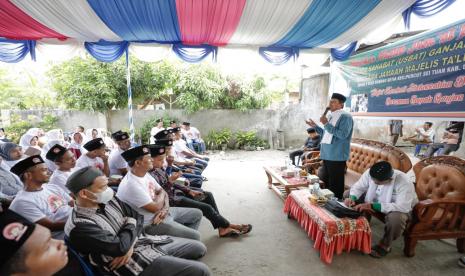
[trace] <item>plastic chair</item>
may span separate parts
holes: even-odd
[[[83,271],[86,276],[98,276],[98,274],[94,273],[94,272],[91,265],[71,246],[69,241],[68,237],[65,236],[64,240],[70,252],[75,256],[79,263]]]

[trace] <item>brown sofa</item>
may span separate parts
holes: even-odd
[[[464,254],[465,250],[465,160],[451,156],[438,156],[425,159],[417,163],[413,168],[416,178],[416,191],[420,202],[415,206],[412,215],[412,219],[407,228],[404,234],[405,243],[404,252],[405,255],[411,257],[415,255],[415,247],[418,240],[428,240],[452,238],[456,239],[456,245],[459,252]]]
[[[381,142],[366,139],[354,138],[351,143],[350,154],[349,160],[347,162],[347,171],[345,175],[345,184],[346,188],[350,188],[361,176],[361,175],[375,163],[379,161],[389,161],[393,168],[407,173],[412,167],[411,159],[405,153],[397,148]]]

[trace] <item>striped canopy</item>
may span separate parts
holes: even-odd
[[[175,45],[182,56],[182,47],[209,49],[226,46],[259,47],[272,52],[283,52],[292,54],[298,50],[319,48],[326,49],[341,47],[359,40],[374,30],[395,18],[401,16],[402,12],[414,4],[416,0],[36,0],[0,0],[0,37],[4,38],[3,42],[22,41],[34,41],[44,43],[53,39],[59,39],[54,44],[96,43],[105,46],[125,42]]]

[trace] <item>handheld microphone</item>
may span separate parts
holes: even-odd
[[[326,116],[328,112],[329,110],[330,112],[330,107],[326,107],[326,108],[322,116]]]

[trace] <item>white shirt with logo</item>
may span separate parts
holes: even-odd
[[[91,158],[86,155],[88,154],[83,154],[77,159],[76,164],[76,169],[87,167],[89,166],[94,167],[102,171],[103,173],[104,168],[104,164],[103,159],[99,157]]]
[[[118,170],[122,169],[126,169],[129,167],[127,163],[124,159],[120,153],[125,152],[119,148],[115,149],[113,149],[110,154],[108,159],[110,171],[110,175],[121,175],[120,171]]]
[[[156,191],[163,189],[151,175],[147,173],[144,177],[139,177],[135,175],[129,171],[122,180],[119,185],[118,190],[116,196],[121,200],[137,210],[140,214],[144,216],[144,224],[151,224],[155,214],[148,211],[142,208],[144,206],[154,201],[158,201],[157,198]],[[160,196],[164,194],[161,192]]]
[[[72,198],[59,187],[53,184],[44,184],[41,189],[43,190],[31,192],[23,190],[18,193],[11,204],[9,208],[13,211],[23,216],[32,222],[36,222],[44,218],[47,218],[54,222],[66,220],[71,213],[72,209],[68,204],[71,199]]]
[[[69,194],[70,192],[66,185],[67,180],[69,177],[73,172],[73,170],[69,171],[62,171],[58,169],[52,173],[48,183],[53,184],[61,188],[65,193]]]

